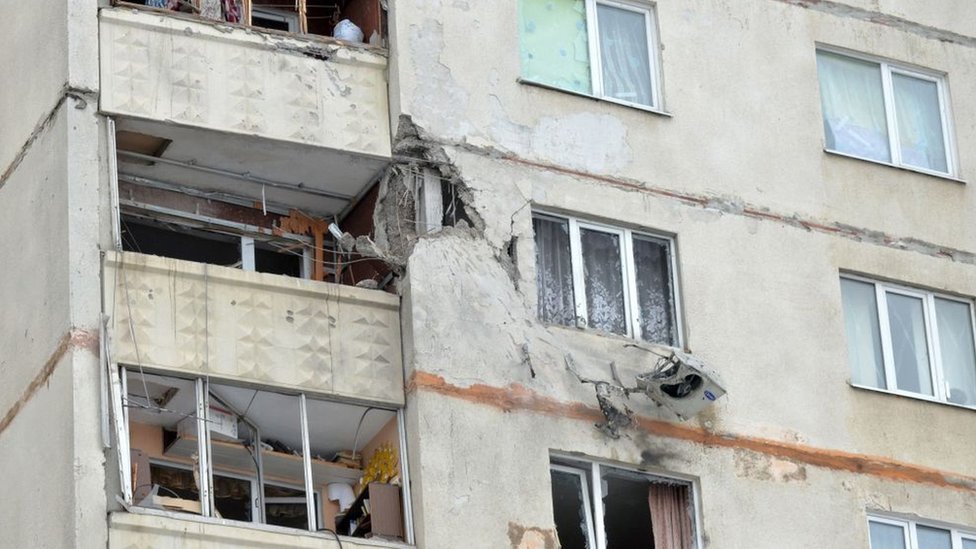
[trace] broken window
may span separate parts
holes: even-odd
[[[535,214],[533,220],[535,234],[537,269],[538,311],[540,320],[555,324],[593,328],[605,332],[629,336],[660,344],[674,346],[680,345],[680,333],[675,295],[673,241],[669,238],[547,214]]]
[[[817,60],[826,146],[828,150],[865,159],[949,175],[954,172],[949,121],[947,113],[948,94],[944,75],[928,72],[873,59],[818,48]]]
[[[689,483],[596,463],[557,459],[550,466],[554,520],[560,545],[565,549],[629,549],[635,547],[655,547],[671,549],[691,549],[695,548],[694,513],[692,489]]]
[[[366,42],[373,45],[383,45],[386,38],[386,11],[379,0],[339,0],[320,2],[300,0],[117,0],[119,4],[144,6],[196,15],[204,19],[249,25],[256,27],[281,31],[331,36],[349,41]],[[345,20],[354,24],[362,34],[344,32],[336,29],[347,26],[338,24]]]
[[[400,425],[396,411],[310,398],[304,395],[218,383],[214,381],[140,372],[136,369],[121,368],[122,406],[131,461],[123,468],[123,482],[130,481],[132,502],[135,506],[316,531],[333,530],[342,535],[406,540],[401,490]]]
[[[870,549],[976,549],[976,531],[972,530],[968,531],[960,529],[929,525],[910,520],[906,520],[876,516],[870,516],[868,521],[870,542]]]
[[[852,370],[852,383],[857,385],[976,408],[976,342],[973,325],[973,301],[916,289],[877,282],[847,275],[840,278],[849,356]]]
[[[655,17],[653,7],[647,2],[623,0],[608,1],[596,0],[520,0],[520,25],[522,76],[526,81],[598,97],[626,104],[660,109],[660,91]]]

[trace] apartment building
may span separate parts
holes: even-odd
[[[757,548],[976,549],[976,346],[974,342],[976,167],[976,8],[963,1],[857,0],[261,0],[36,0],[3,22],[5,84],[0,95],[0,257],[4,258],[0,319],[0,547],[265,547],[510,547],[514,549]]]

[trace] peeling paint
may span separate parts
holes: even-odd
[[[736,476],[751,478],[764,481],[772,481],[784,483],[789,482],[804,481],[808,478],[805,466],[792,461],[780,459],[757,453],[743,450],[736,450],[733,454],[736,472]]]
[[[557,545],[555,532],[551,529],[544,529],[536,527],[526,527],[510,522],[509,524],[508,535],[513,549],[557,549]]]

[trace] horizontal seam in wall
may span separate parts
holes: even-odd
[[[26,157],[32,146],[43,133],[49,128],[69,96],[79,101],[79,108],[86,108],[88,100],[96,100],[97,92],[87,89],[64,86],[58,99],[53,107],[33,129],[29,137],[19,149],[12,161],[0,176],[0,190]]]
[[[71,330],[62,336],[57,346],[44,365],[22,393],[20,397],[0,420],[0,437],[19,413],[33,397],[41,387],[45,385],[53,374],[64,355],[72,348],[87,348],[97,355],[98,341],[98,334],[84,330]]]
[[[687,441],[710,447],[744,450],[788,461],[829,469],[873,476],[889,481],[918,483],[968,492],[976,492],[976,478],[956,474],[881,457],[813,447],[767,439],[740,436],[730,433],[713,433],[700,428],[637,416],[636,421],[637,428],[652,435]],[[595,422],[603,421],[604,417],[598,408],[580,403],[564,402],[540,394],[520,384],[512,384],[506,387],[497,387],[481,384],[464,387],[448,383],[442,376],[416,370],[411,376],[407,386],[407,393],[426,391],[475,403],[494,407],[507,412],[517,410],[533,412],[562,418]]]
[[[772,0],[777,2],[813,10],[841,17],[851,18],[890,27],[917,35],[922,37],[972,48],[976,48],[976,37],[966,35],[922,24],[906,19],[877,11],[868,10],[829,0]]]
[[[976,253],[929,242],[912,237],[898,237],[876,230],[835,222],[804,218],[796,214],[789,215],[773,212],[766,208],[737,201],[733,198],[693,194],[660,187],[654,187],[639,181],[576,170],[553,164],[526,159],[513,154],[488,147],[438,140],[427,138],[429,142],[488,158],[493,158],[542,170],[596,181],[623,189],[671,199],[687,205],[714,211],[728,215],[735,215],[763,221],[770,221],[806,231],[842,237],[851,240],[903,251],[908,251],[970,265],[976,265]]]

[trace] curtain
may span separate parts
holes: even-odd
[[[670,256],[669,245],[667,241],[643,237],[633,236],[633,248],[638,304],[640,312],[641,338],[647,341],[667,345],[677,345],[673,295],[671,287]]]
[[[823,116],[827,149],[885,162],[891,161],[880,65],[825,52],[817,52],[817,59]]]
[[[583,0],[521,0],[519,4],[520,14],[520,52],[523,78],[535,82],[587,94],[592,93],[585,4]]]
[[[930,373],[923,305],[922,299],[888,292],[886,296],[896,380],[898,389],[932,396],[933,390]]]
[[[587,306],[587,326],[592,328],[618,334],[627,334],[620,239],[618,234],[580,228],[579,232],[582,255],[584,280]]]
[[[905,542],[904,531],[901,526],[876,522],[871,521],[869,525],[870,533],[870,543],[871,549],[905,549]]]
[[[642,105],[653,106],[653,101],[649,52],[647,38],[647,24],[644,13],[636,11],[598,4],[597,9],[603,84],[603,95]]]
[[[935,82],[894,73],[891,77],[894,96],[895,108],[902,161],[906,164],[948,173],[945,144],[943,139],[942,124],[938,87]]]
[[[856,384],[879,388],[886,388],[886,381],[882,355],[882,348],[876,295],[874,284],[846,279],[841,279],[841,286],[849,360],[852,370],[852,380]]]
[[[693,532],[691,514],[691,505],[688,487],[658,483],[651,483],[648,496],[653,534],[653,548],[658,549],[693,549]]]
[[[939,343],[945,379],[949,387],[948,401],[965,405],[976,405],[976,350],[974,344],[971,313],[969,304],[960,302],[936,298],[935,302],[937,323],[939,335]]]
[[[576,318],[568,222],[564,220],[558,220],[538,217],[533,219],[536,249],[537,306],[539,318],[546,322],[574,327]]]

